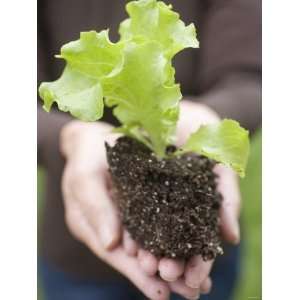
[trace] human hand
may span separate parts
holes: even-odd
[[[129,255],[137,255],[142,269],[148,274],[155,274],[158,270],[161,277],[169,283],[171,290],[189,299],[197,299],[197,294],[202,293],[208,293],[211,288],[212,283],[209,275],[214,261],[203,261],[200,255],[193,257],[187,262],[164,258],[159,260],[147,251],[138,248],[137,244],[126,234],[124,247]],[[217,165],[214,171],[219,175],[218,184],[218,190],[223,195],[223,199],[220,211],[221,228],[221,232],[225,240],[234,244],[239,243],[239,228],[238,219],[240,207],[240,195],[237,177],[232,170],[222,165]],[[218,115],[207,106],[192,102],[182,101],[181,106],[181,113],[178,128],[178,144],[182,145],[192,132],[196,131],[200,125],[212,123],[219,121]]]
[[[214,172],[219,176],[218,183],[218,191],[222,194],[223,198],[220,211],[221,230],[223,238],[228,242],[234,244],[238,244],[240,239],[239,221],[238,223],[240,211],[240,203],[241,197],[239,187],[238,178],[235,172],[231,169],[221,164],[215,166]],[[182,145],[190,135],[192,133],[196,131],[201,125],[214,123],[220,120],[219,116],[211,109],[207,106],[202,104],[186,101],[181,101],[181,112],[178,127],[178,144]]]
[[[62,151],[66,156],[73,157],[70,169],[77,166],[79,172],[66,171],[64,179],[70,174],[71,179],[85,177],[86,190],[92,199],[95,194],[104,195],[109,208],[113,213],[110,223],[118,225],[100,226],[102,224],[108,224],[105,219],[106,214],[102,215],[104,222],[99,219],[100,211],[96,214],[91,207],[91,215],[95,215],[96,224],[101,223],[98,227],[92,226],[86,221],[89,226],[84,225],[84,232],[89,228],[90,234],[80,234],[81,230],[77,230],[79,217],[69,218],[67,216],[67,224],[72,223],[68,219],[73,219],[74,224],[69,225],[72,232],[81,240],[86,243],[91,250],[102,259],[129,278],[135,284],[151,299],[168,299],[169,289],[189,299],[197,299],[200,292],[205,293],[211,289],[211,282],[209,275],[212,265],[212,261],[204,262],[200,256],[193,257],[190,261],[186,262],[163,258],[159,260],[143,249],[139,248],[126,232],[123,237],[123,245],[119,245],[118,242],[122,236],[119,221],[116,215],[116,211],[109,194],[106,157],[104,146],[104,140],[109,141],[112,137],[109,126],[101,124],[83,124],[79,122],[74,122],[73,129],[66,130],[66,137],[62,139]],[[239,194],[236,177],[232,171],[221,166],[216,166],[216,172],[220,174],[219,190],[223,195],[224,199],[221,211],[221,226],[225,239],[235,243],[239,241],[239,229],[237,219],[239,208]],[[203,105],[182,102],[182,110],[178,133],[179,143],[182,144],[189,134],[197,129],[202,124],[218,121],[217,115]],[[95,185],[100,176],[102,189],[98,187],[98,192],[88,192],[93,185],[88,184],[88,178],[98,178],[97,180],[91,180]],[[115,234],[99,234],[97,228],[109,228],[115,228]],[[110,236],[112,240],[100,244],[98,239],[101,237]],[[169,287],[155,276],[158,270],[164,280],[169,282]],[[81,178],[74,181],[72,186],[81,185]],[[86,220],[91,218],[87,218],[88,214],[80,217]],[[106,251],[117,245],[113,251]],[[160,290],[160,295],[156,295],[155,291]],[[189,123],[192,118],[194,120],[193,124]],[[81,188],[77,189],[79,196]],[[74,225],[75,230],[71,229]],[[106,183],[106,191],[104,191]]]
[[[82,242],[97,256],[125,276],[134,284],[149,298],[155,300],[165,300],[169,298],[170,290],[166,282],[156,276],[150,276],[141,269],[137,258],[132,256],[127,255],[121,242],[122,234],[123,233],[117,211],[111,196],[110,185],[104,140],[112,144],[116,138],[116,135],[111,133],[111,126],[101,123],[85,123],[77,121],[72,121],[65,126],[62,131],[60,140],[61,150],[66,159],[66,164],[63,176],[62,186],[65,210],[65,218],[68,228],[75,237]]]

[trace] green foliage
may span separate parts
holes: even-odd
[[[244,177],[249,154],[249,134],[247,130],[239,126],[238,122],[226,119],[221,122],[214,124],[202,126],[194,133],[190,137],[186,143],[182,148],[181,152],[195,152],[206,156],[217,161],[229,166],[237,172],[242,177]]]
[[[199,47],[199,43],[196,37],[195,25],[191,24],[187,27],[180,19],[180,15],[172,10],[172,5],[167,5],[163,2],[154,0],[141,0],[127,3],[126,9],[130,17],[121,23],[119,31],[122,40],[129,40],[135,37],[138,37],[142,39],[155,41],[160,44],[165,56],[171,59],[175,54],[188,47],[197,48]]]
[[[185,26],[176,13],[168,6],[162,2],[154,0],[141,0],[128,3],[126,7],[130,18],[121,23],[120,30],[121,39],[116,43],[110,42],[107,30],[98,33],[94,31],[81,33],[80,39],[69,43],[62,47],[59,57],[65,59],[67,65],[62,75],[57,81],[42,84],[39,89],[40,95],[44,102],[44,107],[48,112],[55,101],[60,110],[69,112],[74,116],[85,121],[94,121],[100,119],[103,114],[103,97],[106,105],[113,107],[114,114],[123,126],[118,130],[143,142],[160,156],[164,156],[166,146],[173,142],[179,110],[179,101],[182,97],[179,85],[175,83],[175,71],[172,65],[173,56],[185,48],[199,46],[194,25]]]
[[[130,2],[125,6],[130,17],[122,22],[119,29],[121,39],[114,44],[109,40],[108,30],[104,30],[99,33],[93,31],[81,33],[79,40],[68,43],[62,47],[59,57],[66,61],[66,67],[60,78],[53,82],[42,83],[39,89],[40,95],[44,102],[44,110],[49,111],[55,101],[60,110],[67,112],[84,121],[96,121],[102,117],[104,104],[113,108],[113,113],[122,125],[117,131],[137,139],[145,144],[160,157],[166,156],[165,150],[168,145],[174,143],[177,122],[179,115],[179,102],[182,97],[179,84],[175,83],[175,70],[172,65],[172,60],[177,53],[186,48],[191,47],[195,48],[199,47],[194,24],[186,26],[180,19],[179,14],[173,11],[171,6],[156,0],[140,0]],[[192,135],[183,150],[197,152],[233,167],[243,177],[248,153],[248,134],[232,121],[227,120],[217,126],[202,127]]]

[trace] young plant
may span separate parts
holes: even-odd
[[[113,113],[122,125],[117,130],[123,134],[139,140],[156,153],[158,157],[166,157],[166,147],[175,142],[176,126],[179,115],[179,102],[182,97],[179,84],[175,83],[175,70],[172,64],[173,57],[182,50],[189,47],[197,48],[199,43],[196,37],[196,31],[193,23],[187,26],[180,20],[179,15],[163,2],[154,0],[142,0],[130,2],[125,6],[130,17],[120,24],[119,32],[121,37],[117,43],[110,42],[108,29],[98,33],[94,31],[82,32],[79,40],[68,43],[61,48],[61,53],[57,57],[66,60],[66,66],[62,75],[58,80],[48,83],[42,83],[39,89],[40,95],[44,102],[44,109],[48,112],[55,101],[60,110],[67,112],[84,121],[95,121],[102,118],[104,104],[113,108]],[[244,175],[249,150],[248,132],[239,126],[236,121],[226,120],[216,125],[202,126],[197,132],[193,134],[178,154],[188,151],[199,153],[232,167],[242,176]]]
[[[156,0],[140,0],[130,2],[125,6],[130,17],[121,23],[119,28],[120,38],[115,44],[109,40],[109,30],[82,32],[79,40],[73,41],[63,46],[57,57],[66,60],[66,66],[60,78],[53,82],[42,83],[39,89],[39,93],[44,102],[44,109],[49,112],[54,102],[63,112],[69,112],[75,117],[84,121],[95,121],[102,118],[104,105],[112,107],[114,116],[123,124],[115,130],[126,136],[145,145],[146,149],[141,149],[135,142],[121,141],[113,153],[108,147],[108,159],[115,184],[119,190],[126,190],[126,194],[120,192],[119,196],[126,200],[121,206],[123,221],[133,236],[147,249],[158,255],[175,256],[188,256],[201,252],[204,258],[210,258],[220,253],[218,236],[217,206],[210,208],[212,201],[218,202],[219,195],[216,191],[211,159],[231,167],[243,178],[249,153],[249,144],[248,131],[240,127],[236,121],[226,119],[216,124],[202,126],[190,136],[185,145],[176,151],[166,151],[167,147],[175,142],[177,124],[179,116],[179,102],[182,97],[179,84],[175,83],[175,70],[172,64],[173,57],[185,48],[199,48],[194,24],[186,26],[180,18],[179,14],[172,10],[172,6]],[[208,207],[202,218],[213,218],[211,230],[212,234],[203,240],[197,235],[208,231],[198,221],[198,225],[187,222],[185,226],[198,226],[200,233],[180,238],[184,240],[180,249],[177,242],[170,242],[171,236],[156,226],[153,212],[165,214],[164,221],[173,213],[161,205],[173,197],[179,204],[174,208],[184,210],[189,205],[184,194],[177,192],[172,196],[176,188],[165,190],[172,180],[174,185],[183,186],[190,194],[191,203],[190,211],[197,207],[199,215],[204,207],[197,206],[199,199]],[[126,152],[125,161],[131,151],[125,147],[129,146],[138,153],[135,157],[136,161],[147,158],[147,151],[154,154],[155,162],[150,166],[141,165],[135,166],[140,177],[133,187],[126,181],[131,175],[114,160],[114,155]],[[131,204],[134,198],[137,202],[136,207],[145,208],[149,203],[149,199],[157,204],[142,215],[136,212],[137,218],[132,212]],[[164,178],[163,188],[153,185],[149,189],[149,181],[154,181],[158,178]],[[140,230],[144,220],[149,220],[149,215],[152,220],[148,230]],[[160,173],[166,164],[178,178],[170,177],[171,172]],[[202,179],[197,175],[200,169],[205,175]],[[194,168],[186,167],[190,161],[194,162]],[[145,190],[150,198],[143,202],[141,198],[146,197]],[[131,166],[133,162],[125,163],[126,168]],[[184,178],[178,179],[183,173],[188,175]],[[188,153],[200,154],[196,158]],[[210,192],[204,191],[203,186],[208,188]],[[124,182],[120,179],[124,172]],[[182,222],[178,214],[177,222]],[[153,235],[147,236],[146,231]],[[171,164],[176,161],[176,167]],[[116,168],[119,173],[113,173]],[[198,194],[194,196],[194,189]],[[180,234],[173,231],[173,235]],[[130,199],[125,198],[130,195]]]

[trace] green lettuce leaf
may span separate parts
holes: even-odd
[[[69,112],[75,117],[84,121],[95,121],[102,117],[103,111],[103,94],[102,87],[99,81],[87,76],[86,76],[69,66],[65,68],[65,69],[62,75],[58,80],[49,83],[47,82],[40,84],[39,93],[44,102],[43,108],[48,112],[49,112],[54,102],[56,102],[60,111]]]
[[[174,84],[169,86],[165,85],[167,60],[162,54],[159,45],[155,42],[148,42],[141,44],[133,43],[127,46],[124,52],[124,64],[122,70],[116,74],[108,76],[103,80],[103,87],[106,99],[106,105],[111,106],[115,106],[114,110],[114,114],[129,131],[137,126],[145,132],[153,148],[159,156],[163,156],[166,145],[172,141],[174,134],[178,117],[178,106],[181,95],[179,85]]]
[[[60,110],[69,112],[74,116],[85,121],[94,121],[102,118],[104,102],[107,106],[113,107],[114,114],[122,124],[118,131],[135,138],[146,144],[150,148],[159,156],[164,156],[166,146],[174,141],[175,131],[179,113],[179,101],[182,97],[179,85],[175,83],[175,70],[172,65],[172,59],[175,54],[187,47],[198,47],[195,28],[193,24],[186,26],[172,9],[161,1],[153,0],[141,0],[129,2],[126,7],[130,17],[121,24],[119,30],[122,39],[113,44],[108,37],[108,30],[104,30],[99,33],[93,31],[81,33],[79,40],[71,42],[63,46],[59,58],[66,60],[66,67],[61,77],[53,82],[42,83],[39,89],[40,95],[44,102],[45,110],[50,111],[52,104],[56,102]]]
[[[71,113],[74,116],[84,121],[95,121],[101,118],[103,114],[103,92],[101,79],[114,71],[116,72],[122,63],[122,55],[123,43],[113,44],[109,39],[107,29],[98,33],[94,31],[86,32],[82,32],[78,41],[71,42],[63,46],[61,50],[61,54],[56,57],[66,59],[67,65],[62,75],[57,81],[42,83],[39,89],[39,93],[44,102],[44,109],[49,112],[54,102],[56,102],[60,110]]]
[[[160,43],[166,56],[172,58],[175,54],[188,47],[197,48],[199,47],[199,43],[196,37],[196,32],[194,24],[192,24],[185,26],[184,22],[180,20],[179,14],[173,11],[171,5],[166,5],[163,1],[149,0],[142,0],[138,1],[134,1],[130,2],[126,5],[126,9],[130,17],[121,23],[119,31],[122,40],[127,40],[136,37],[143,39],[156,41]]]
[[[108,75],[113,71],[116,72],[118,68],[122,66],[124,43],[112,43],[109,38],[109,30],[104,30],[99,33],[95,31],[83,32],[80,35],[80,39],[76,41],[70,42],[61,48],[61,55],[58,57],[65,59],[69,65],[83,74],[95,78],[100,79]]]
[[[194,152],[205,156],[231,167],[233,169],[242,177],[244,177],[249,154],[250,143],[249,142],[249,135],[248,131],[241,127],[238,122],[228,119],[222,120],[222,122],[210,125],[201,126],[196,132],[192,134],[186,143],[182,148],[180,152]]]

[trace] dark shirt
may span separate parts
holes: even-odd
[[[187,23],[193,22],[196,26],[201,45],[201,49],[187,49],[175,57],[176,79],[180,83],[184,98],[205,103],[217,111],[221,117],[227,117],[235,119],[252,132],[260,126],[261,118],[261,0],[171,0],[165,2],[173,4],[175,10],[179,12],[183,20]],[[61,127],[70,120],[70,117],[57,111],[46,114],[39,106],[38,113],[38,163],[45,167],[47,173],[45,203],[43,221],[40,238],[41,246],[41,255],[63,270],[85,278],[106,279],[118,276],[111,268],[102,262],[91,253],[86,246],[72,237],[64,221],[64,210],[61,189],[61,177],[64,165],[63,159],[59,151],[58,138]],[[119,24],[126,16],[124,8],[125,1],[107,0],[38,0],[38,82],[56,80],[64,67],[64,62],[53,57],[59,53],[61,46],[69,41],[78,39],[80,31],[109,29],[112,40],[118,39],[117,30]],[[105,114],[103,120],[110,123],[116,123],[108,109]]]

